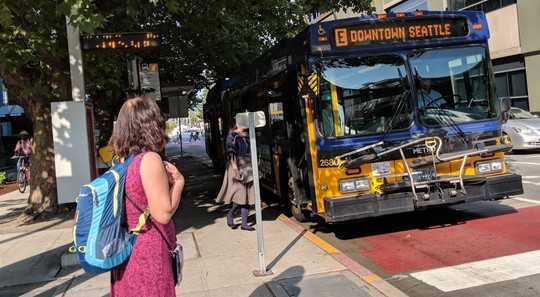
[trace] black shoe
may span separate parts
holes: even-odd
[[[228,226],[232,229],[237,229],[239,225],[235,224],[233,224],[227,223]]]
[[[255,228],[254,228],[250,226],[246,228],[246,227],[241,226],[241,230],[251,231],[255,231]]]

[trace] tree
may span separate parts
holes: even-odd
[[[0,74],[12,98],[23,107],[34,128],[34,156],[31,170],[33,179],[27,208],[22,219],[30,219],[40,215],[61,210],[56,192],[56,185],[50,102],[71,100],[71,89],[66,31],[66,16],[83,33],[124,31],[156,31],[162,34],[167,44],[158,52],[143,53],[137,54],[146,59],[152,59],[163,65],[163,82],[192,81],[200,89],[221,78],[232,77],[278,40],[296,33],[303,26],[303,16],[314,8],[323,11],[351,7],[356,11],[369,11],[371,0],[267,0],[253,1],[211,0],[207,1],[145,0],[4,0],[0,5]],[[104,131],[110,131],[115,109],[125,96],[125,61],[131,57],[123,55],[97,56],[85,55],[87,84],[89,96],[99,110],[99,124]],[[72,8],[76,8],[79,13],[71,15]]]
[[[34,152],[31,171],[33,179],[31,185],[27,208],[25,214],[31,217],[43,212],[56,212],[59,208],[56,192],[56,183],[52,137],[51,114],[50,104],[55,101],[68,100],[71,93],[69,89],[69,66],[67,56],[66,23],[64,18],[57,16],[56,7],[45,1],[5,1],[0,7],[0,43],[4,46],[0,46],[0,75],[4,80],[11,97],[24,108],[26,114],[31,121],[33,126]]]

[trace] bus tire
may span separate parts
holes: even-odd
[[[307,222],[311,220],[311,213],[307,210],[298,208],[297,206],[293,205],[291,205],[291,212],[296,221],[301,222],[299,223],[306,222]]]
[[[288,170],[288,202],[290,206],[291,212],[296,221],[301,222],[305,222],[310,221],[311,217],[311,213],[307,210],[298,207],[296,201],[296,199],[301,199],[299,198],[294,196],[294,188],[295,184],[293,180],[292,174]]]

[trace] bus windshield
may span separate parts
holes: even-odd
[[[319,132],[326,138],[330,138],[353,135],[363,135],[386,132],[390,129],[402,129],[409,128],[412,123],[412,108],[410,92],[407,80],[404,59],[398,55],[384,54],[384,55],[344,58],[325,58],[318,60],[315,66],[319,79],[319,98],[317,111]]]
[[[408,57],[416,87],[415,97],[419,113],[419,119],[425,126],[446,126],[487,119],[496,117],[497,113],[494,94],[490,89],[486,53],[486,49],[478,46],[470,47],[420,50],[412,52]]]

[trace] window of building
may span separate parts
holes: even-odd
[[[427,0],[409,0],[407,1],[402,1],[401,3],[394,6],[386,10],[388,14],[389,11],[395,12],[407,12],[419,10],[426,10],[428,9],[427,4]]]
[[[512,100],[512,106],[521,108],[529,111],[528,96],[526,82],[525,69],[519,69],[521,70],[516,70],[504,72],[499,72],[495,74],[495,80],[497,91],[497,97],[510,97]]]
[[[516,3],[516,0],[449,0],[449,6],[450,10],[462,10],[481,11],[488,12],[496,10]]]

